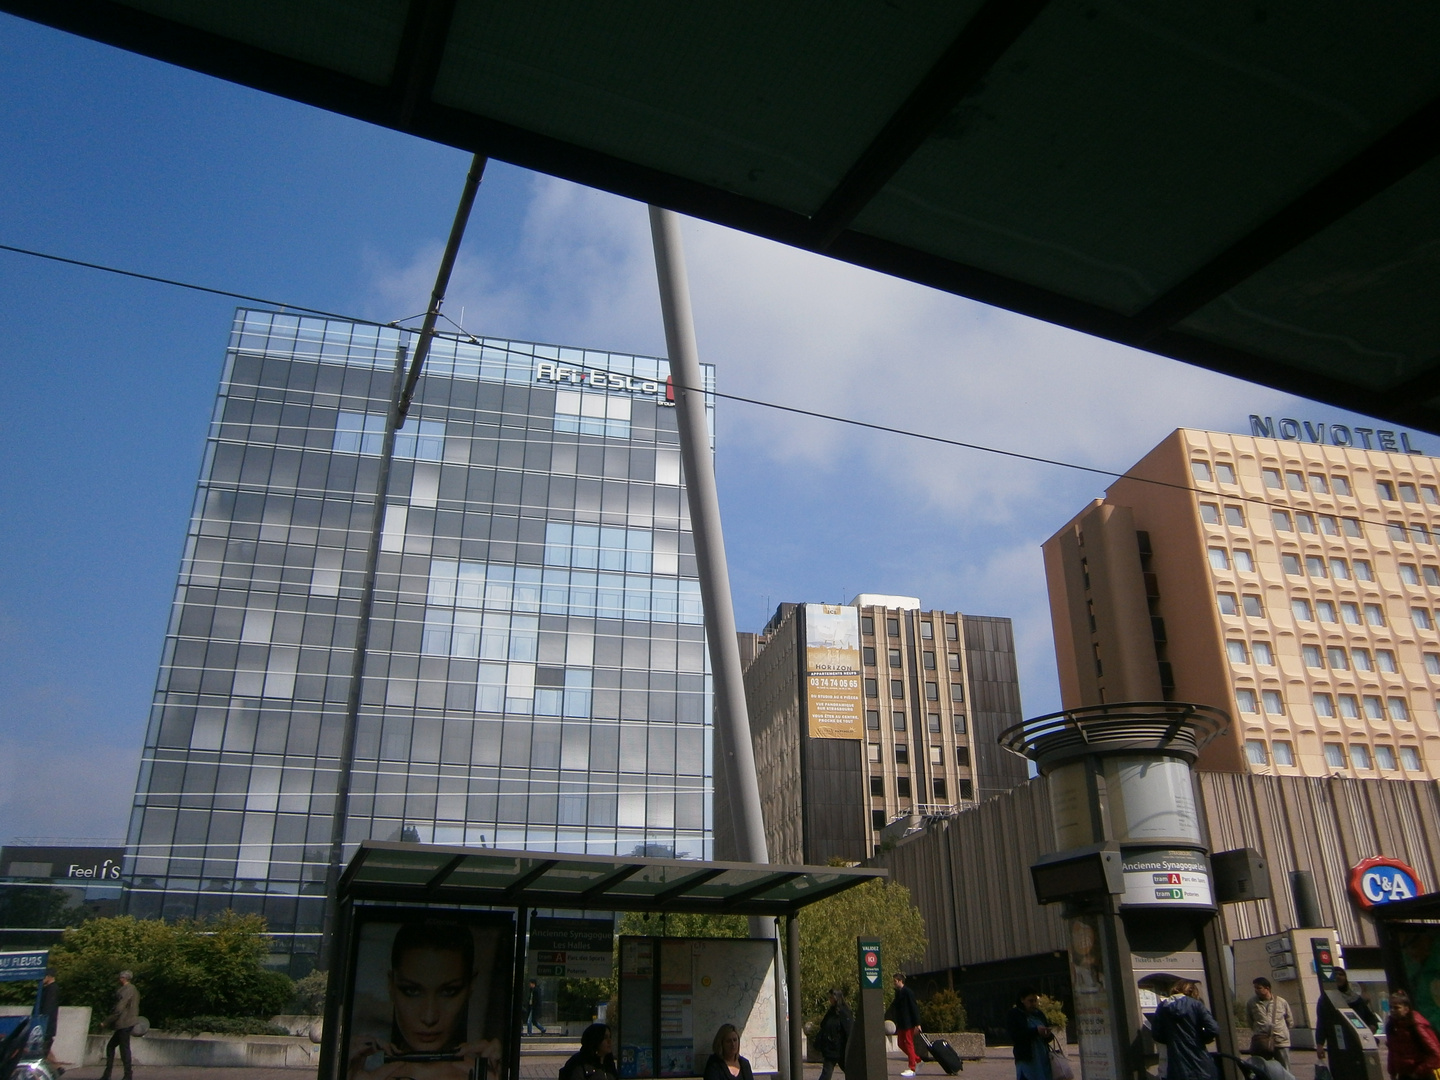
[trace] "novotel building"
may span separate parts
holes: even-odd
[[[496,340],[437,337],[397,451],[384,506],[376,595],[344,824],[346,845],[374,838],[611,854],[711,855],[710,687],[699,590],[666,363],[662,359]],[[230,908],[264,914],[293,973],[309,969],[318,945],[359,606],[383,430],[398,348],[414,346],[412,334],[387,327],[242,309],[236,314],[184,549],[129,828],[126,873],[129,911],[138,916],[192,917]]]

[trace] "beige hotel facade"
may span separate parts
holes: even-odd
[[[1435,779],[1440,758],[1440,461],[1420,454],[1182,429],[1170,435],[1043,545],[1063,703],[1068,708],[1107,702],[1173,700],[1220,706],[1234,718],[1229,732],[1205,750],[1201,769],[1299,776]]]

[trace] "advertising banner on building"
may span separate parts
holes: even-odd
[[[119,884],[124,854],[124,848],[33,846],[7,846],[0,849],[0,876],[25,879],[46,879],[59,883],[80,885]]]
[[[848,606],[805,604],[804,609],[805,637],[804,657],[806,708],[809,737],[816,738],[860,739],[864,738],[860,640],[858,608]]]

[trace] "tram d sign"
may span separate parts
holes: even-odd
[[[1420,894],[1422,890],[1416,873],[1410,866],[1398,860],[1385,857],[1374,857],[1362,861],[1352,868],[1349,881],[1349,890],[1356,904],[1364,910],[1394,902],[1412,898]]]
[[[857,942],[858,950],[860,985],[861,989],[879,989],[881,985],[881,942],[877,940],[866,940],[862,939]]]

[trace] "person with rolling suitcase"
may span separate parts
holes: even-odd
[[[918,1040],[924,1045],[932,1060],[939,1064],[946,1074],[952,1076],[957,1074],[963,1070],[963,1062],[958,1053],[948,1041],[942,1038],[932,1038],[925,1034],[918,1032]]]

